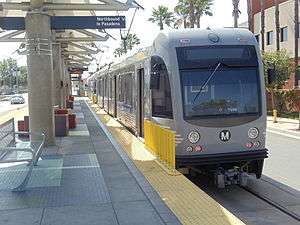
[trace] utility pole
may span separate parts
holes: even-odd
[[[11,70],[10,68],[9,81],[9,85],[10,91],[11,93],[13,89],[12,82],[12,75],[13,75]]]
[[[294,0],[294,17],[295,15],[294,22],[295,32],[294,43],[294,47],[295,47],[294,52],[295,56],[294,54],[295,73],[294,86],[296,88],[298,88],[298,79],[299,77],[298,72],[298,68],[299,48],[298,50],[299,46],[298,42],[299,40],[299,0]],[[299,130],[300,128],[300,122],[299,124]],[[300,118],[300,115],[299,116]]]
[[[239,4],[240,0],[232,0],[233,6],[233,11],[234,23],[234,27],[237,28],[238,28],[238,20],[240,12],[239,8]]]
[[[19,71],[20,73],[19,69],[17,69],[16,74],[16,94],[19,94],[19,73],[20,75]]]
[[[276,50],[279,51],[280,49],[280,20],[279,16],[280,12],[279,11],[279,4],[278,0],[274,0],[275,8],[275,18],[276,34]]]
[[[261,49],[263,53],[265,49],[265,0],[260,0],[261,17],[261,43],[262,41]]]

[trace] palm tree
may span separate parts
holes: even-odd
[[[275,6],[275,19],[276,35],[276,50],[279,51],[280,49],[280,23],[279,19],[280,21],[279,16],[279,2],[278,0],[274,0]]]
[[[123,43],[122,41],[121,46],[115,49],[114,54],[115,57],[119,57],[124,54],[126,54],[128,50],[132,50],[134,46],[135,46],[140,44],[140,40],[137,36],[136,34],[128,34],[127,36],[123,38]]]
[[[185,26],[185,28],[187,27],[194,28],[196,24],[199,29],[200,27],[200,20],[203,15],[205,15],[212,16],[213,14],[211,11],[211,7],[213,3],[213,0],[179,0],[178,4],[177,5],[174,10],[180,17],[179,22],[183,22]]]
[[[137,36],[136,34],[129,34],[126,38],[126,42],[125,40],[126,45],[126,49],[132,50],[134,46],[138,45],[140,44],[140,40]]]
[[[251,0],[247,0],[247,4],[248,18],[248,29],[252,32],[254,32],[253,21],[252,8],[252,4]]]
[[[152,13],[152,18],[151,16],[148,20],[152,22],[153,23],[157,23],[160,28],[160,30],[163,30],[164,28],[164,24],[168,25],[166,26],[171,26],[175,19],[173,13],[174,12],[169,12],[167,7],[160,5],[157,9],[153,8]]]
[[[195,6],[196,22],[197,28],[200,28],[200,20],[203,15],[212,16],[213,16],[213,14],[211,10],[211,8],[213,4],[213,0],[197,0]]]
[[[174,25],[175,25],[176,28],[180,27],[183,22],[184,28],[187,28],[188,26],[189,25],[187,19],[188,21],[188,14],[189,12],[186,6],[183,1],[179,1],[177,5],[174,9],[174,11],[179,17],[180,18],[176,20]]]
[[[234,19],[234,27],[237,28],[238,26],[238,19],[241,12],[240,12],[239,8],[239,4],[240,0],[232,0],[233,6],[233,14],[232,12]]]

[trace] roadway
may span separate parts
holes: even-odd
[[[284,131],[277,129],[272,128],[268,128],[267,137],[267,147],[269,150],[269,159],[265,160],[264,175],[265,175],[279,182],[289,186],[300,191],[300,132],[294,131]]]
[[[10,101],[0,101],[0,116],[5,114],[11,111],[26,107],[28,106],[28,95],[27,93],[25,94],[19,94],[23,96],[25,100],[25,104],[17,104],[11,105]]]

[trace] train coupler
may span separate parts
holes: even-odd
[[[236,168],[225,170],[222,168],[218,169],[215,174],[215,185],[219,188],[225,188],[226,186],[233,185],[247,186],[248,180],[248,174],[245,172],[240,170],[240,168],[236,167]]]

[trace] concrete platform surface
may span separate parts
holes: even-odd
[[[134,166],[128,167],[128,162],[122,158],[99,125],[87,105],[82,101],[76,101],[73,112],[78,114],[79,126],[67,137],[55,139],[57,146],[46,148],[38,166],[33,170],[33,175],[25,192],[11,192],[10,188],[18,182],[18,177],[22,175],[22,171],[26,170],[26,165],[18,164],[0,165],[0,225],[97,225],[174,225],[181,224],[177,218],[170,210],[144,177],[137,170]]]
[[[142,173],[143,175],[151,185],[157,192],[159,196],[155,193],[155,198],[161,198],[167,205],[180,221],[183,225],[242,225],[246,224],[208,195],[186,177],[178,172],[173,176],[169,174],[165,168],[161,166],[156,157],[147,151],[143,142],[131,133],[125,128],[114,118],[110,116],[96,104],[92,104],[91,100],[87,102],[98,122],[103,129],[107,134],[114,146],[126,163],[128,168],[137,167],[140,173],[136,173],[136,179],[139,180],[141,176],[138,174]],[[147,191],[148,183],[142,184],[146,181],[141,181],[140,183]],[[147,195],[151,200],[153,196],[153,192],[146,192]],[[159,210],[159,212],[164,213],[163,205]],[[178,224],[174,221],[170,221],[170,224]],[[163,215],[169,216],[168,211]],[[132,160],[127,160],[128,156]]]

